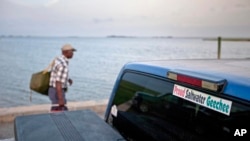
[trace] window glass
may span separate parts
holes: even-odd
[[[110,116],[109,123],[119,130],[121,134],[129,140],[173,140],[205,140],[218,139],[222,138],[225,139],[233,137],[236,129],[250,129],[248,120],[250,119],[249,109],[249,105],[244,105],[239,103],[233,102],[230,116],[225,115],[204,107],[177,97],[172,94],[174,84],[164,79],[148,75],[128,72],[123,75],[123,76],[115,96],[113,103],[116,107],[118,111],[116,116]]]

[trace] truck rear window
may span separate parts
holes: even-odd
[[[128,140],[135,140],[139,141],[146,140],[200,140],[223,139],[228,139],[234,136],[235,132],[239,129],[250,129],[248,120],[250,119],[250,106],[245,103],[241,103],[232,99],[223,97],[228,101],[232,101],[232,105],[230,115],[226,115],[201,105],[173,95],[174,83],[166,78],[162,78],[151,75],[132,72],[124,73],[120,82],[113,101],[111,113],[107,122],[114,127]]]

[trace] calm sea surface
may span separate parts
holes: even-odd
[[[72,86],[70,86],[67,96],[68,101],[76,101],[95,100],[108,99],[109,97],[117,75],[124,64],[131,61],[181,59],[210,58],[217,58],[217,42],[213,41],[206,41],[199,39],[188,39],[158,38],[65,38],[46,38],[32,37],[0,38],[0,79],[0,108],[7,107],[42,104],[49,104],[50,100],[45,96],[32,92],[32,101],[30,101],[30,93],[29,84],[32,73],[40,71],[46,68],[55,57],[61,55],[61,46],[66,43],[71,43],[77,50],[70,62],[70,76],[74,82]],[[250,42],[222,42],[221,58],[250,58]]]

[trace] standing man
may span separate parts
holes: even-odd
[[[65,94],[68,88],[68,82],[71,86],[73,82],[69,77],[69,67],[68,69],[69,59],[71,59],[72,58],[74,53],[77,50],[74,48],[69,44],[64,44],[61,49],[62,53],[62,55],[58,57],[54,60],[54,64],[52,67],[51,71],[50,82],[49,84],[50,86],[48,94],[49,94],[49,97],[52,103],[51,111],[61,111],[68,110],[66,103],[67,103]]]

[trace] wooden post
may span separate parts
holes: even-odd
[[[218,37],[218,50],[217,59],[220,59],[221,57],[221,37]]]

